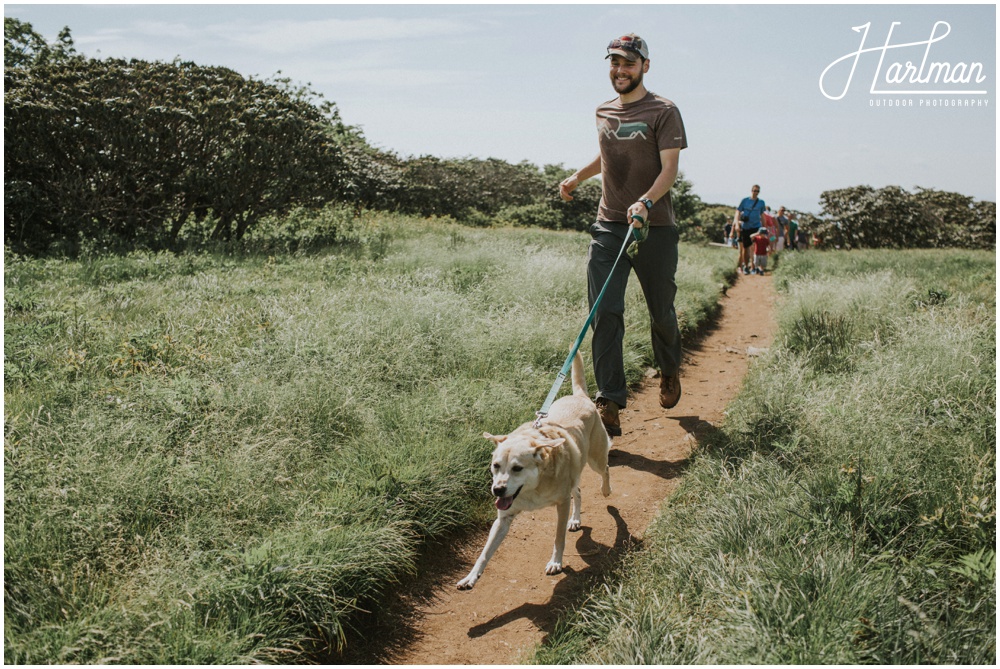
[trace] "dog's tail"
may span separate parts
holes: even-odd
[[[581,395],[589,398],[589,393],[587,388],[585,371],[582,356],[577,350],[572,365],[571,377],[573,390],[573,395]]]

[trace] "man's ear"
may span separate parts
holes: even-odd
[[[646,58],[643,63],[643,74],[648,73],[650,61]]]
[[[483,437],[493,442],[498,445],[507,439],[509,435],[502,435],[498,436],[490,434],[491,433],[484,432]]]

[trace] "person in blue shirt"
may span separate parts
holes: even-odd
[[[736,211],[740,226],[740,232],[738,270],[745,274],[750,274],[752,267],[752,253],[750,249],[753,244],[752,236],[760,229],[762,224],[761,215],[765,209],[765,202],[759,198],[760,185],[753,185],[750,197],[743,198]]]

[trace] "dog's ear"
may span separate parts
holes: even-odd
[[[541,439],[533,440],[532,444],[534,448],[534,458],[539,462],[543,462],[551,457],[554,450],[565,442],[565,438],[558,438],[554,439]]]
[[[491,441],[498,445],[507,439],[509,435],[498,435],[500,436],[489,434],[491,433],[484,432],[483,437]]]
[[[537,451],[544,449],[551,449],[560,446],[565,442],[565,438],[557,438],[553,439],[536,439],[531,442],[535,449]]]

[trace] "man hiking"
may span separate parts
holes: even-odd
[[[750,249],[753,244],[753,237],[763,225],[762,217],[766,206],[765,202],[759,198],[760,186],[755,184],[751,190],[751,196],[743,199],[740,203],[736,212],[740,222],[739,243],[739,257],[737,270],[750,275],[752,268],[753,255]]]
[[[661,374],[659,402],[663,408],[674,408],[680,399],[681,340],[674,304],[677,289],[675,278],[678,259],[678,233],[669,191],[677,176],[680,150],[688,146],[681,114],[673,102],[647,90],[643,80],[650,67],[648,44],[634,33],[612,40],[607,47],[611,82],[617,97],[598,106],[596,114],[600,152],[594,160],[560,183],[560,197],[568,202],[579,183],[600,173],[602,180],[602,195],[596,221],[590,228],[592,238],[587,255],[588,291],[591,308],[606,281],[631,225],[640,228],[648,220],[648,235],[633,254],[627,255],[615,270],[594,319],[592,348],[597,388],[596,402],[603,422],[610,436],[621,435],[619,410],[626,406],[628,393],[623,357],[625,291],[630,274],[634,269],[644,294],[651,321],[652,349]]]

